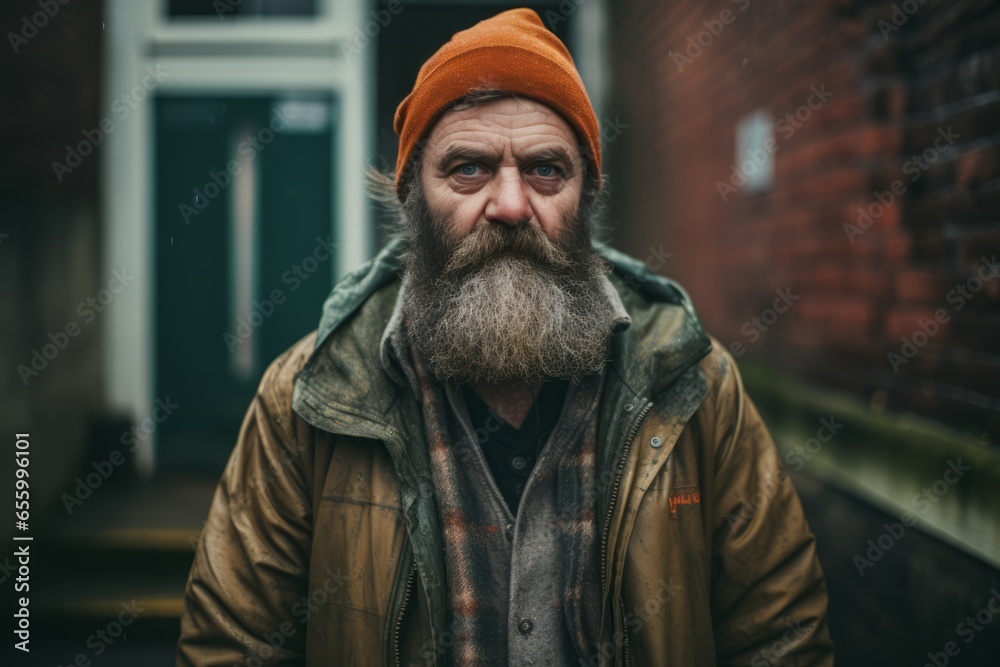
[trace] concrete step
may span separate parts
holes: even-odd
[[[31,664],[69,665],[73,664],[130,665],[171,665],[177,639],[185,585],[196,546],[216,483],[214,479],[176,478],[94,489],[93,495],[31,544],[31,582],[32,645]]]

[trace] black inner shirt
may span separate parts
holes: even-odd
[[[504,421],[467,385],[463,387],[465,401],[470,418],[490,469],[499,489],[512,513],[516,516],[525,485],[545,442],[557,423],[563,407],[568,384],[567,380],[552,379],[544,384],[519,429]]]

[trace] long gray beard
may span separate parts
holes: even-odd
[[[578,235],[564,254],[566,260],[551,262],[529,252],[502,251],[494,254],[464,271],[447,271],[453,254],[431,246],[433,239],[413,237],[404,260],[403,307],[411,333],[434,375],[441,381],[482,383],[530,382],[552,378],[579,378],[602,370],[609,357],[609,343],[618,314],[608,290],[606,263],[589,247],[589,234]]]

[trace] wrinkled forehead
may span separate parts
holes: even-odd
[[[459,106],[445,112],[428,133],[424,148],[428,156],[437,155],[461,147],[492,152],[509,150],[523,152],[544,147],[562,150],[574,163],[582,160],[577,136],[570,124],[557,112],[541,102],[525,98],[512,98],[508,97],[470,106]]]

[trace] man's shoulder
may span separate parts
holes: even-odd
[[[383,285],[366,296],[355,310],[347,314],[337,328],[328,332],[324,341],[318,341],[319,330],[314,330],[295,343],[273,360],[264,372],[259,389],[261,393],[290,392],[296,376],[302,371],[321,347],[326,349],[327,353],[341,355],[350,354],[370,357],[367,361],[377,360],[378,341],[391,313],[399,287],[398,279]]]
[[[723,394],[742,391],[742,379],[736,361],[728,349],[718,340],[712,336],[708,336],[711,343],[711,350],[699,361],[699,367],[708,381],[713,394],[717,396]]]
[[[288,348],[271,362],[265,370],[259,383],[257,392],[270,411],[275,411],[279,414],[291,414],[292,395],[295,378],[306,364],[314,351],[317,331],[313,330]]]

